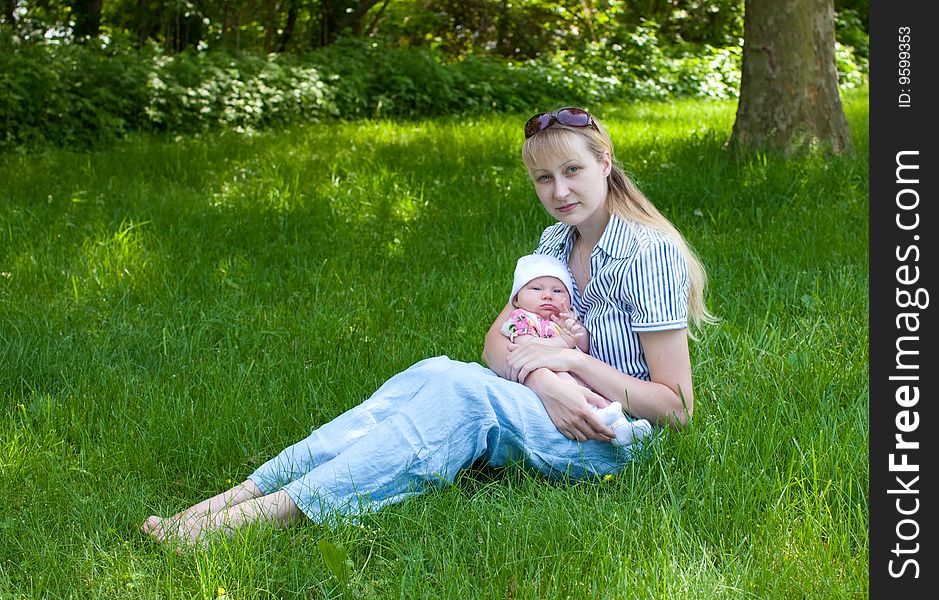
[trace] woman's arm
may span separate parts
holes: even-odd
[[[501,376],[506,376],[498,369],[493,367],[494,364],[504,366],[507,353],[506,345],[510,342],[503,331],[504,325],[514,310],[512,304],[507,304],[493,323],[486,335],[482,359],[491,369]],[[531,335],[520,335],[516,337],[514,343],[519,345],[532,344],[537,344],[562,348],[572,348],[583,343],[589,343],[585,328],[583,335],[578,339],[566,331],[568,338],[562,331],[565,327],[565,322],[554,321],[558,328],[558,336],[551,338],[542,338]]]
[[[694,401],[690,358],[687,337],[687,329],[639,333],[640,342],[650,371],[651,381],[640,380],[629,376],[596,359],[578,361],[571,371],[587,382],[599,393],[610,399],[623,398],[624,408],[630,413],[657,423],[679,427],[687,424],[692,414]]]
[[[552,338],[544,338],[528,335],[516,337],[514,343],[518,345],[533,344],[561,348],[571,348],[573,347],[565,338],[560,335]]]
[[[587,404],[601,407],[609,404],[605,399],[578,383],[562,380],[557,374],[548,369],[538,369],[528,373],[521,381],[536,393],[541,400],[552,421],[561,433],[567,437],[581,441],[591,439],[608,442],[613,439],[613,431],[597,419]],[[501,325],[509,316],[514,308],[508,303],[491,326],[485,338],[482,358],[489,368],[502,377],[509,379],[510,370],[506,361],[509,354],[508,347],[510,343],[501,332]],[[527,344],[523,347],[539,347],[562,351],[578,352],[565,348],[552,348],[536,344]],[[516,377],[513,381],[519,381]]]
[[[626,410],[632,414],[660,424],[666,424],[677,427],[687,424],[693,410],[693,391],[686,329],[641,333],[639,337],[650,371],[651,381],[645,381],[624,374],[603,362],[586,354],[573,350],[526,346],[509,345],[508,350],[506,377],[515,380],[524,379],[533,371],[544,368],[554,371],[567,371],[576,375],[603,397],[613,400],[622,400]]]
[[[511,303],[507,303],[505,307],[496,318],[492,324],[485,337],[482,359],[489,368],[495,372],[501,377],[506,378],[506,357],[508,354],[507,346],[509,342],[501,331],[502,324],[507,320],[514,309]]]

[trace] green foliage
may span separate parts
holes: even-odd
[[[347,39],[315,53],[309,57],[325,75],[333,91],[337,109],[342,116],[352,118],[383,116],[413,118],[442,115],[457,115],[493,111],[518,110],[525,111],[562,102],[583,102],[597,99],[596,86],[589,85],[588,76],[573,78],[561,72],[559,66],[543,60],[519,63],[472,55],[453,59],[438,51],[422,47],[389,48],[353,39]]]
[[[525,60],[549,53],[556,48],[564,33],[581,20],[583,12],[578,13],[574,20],[565,22],[559,29],[558,24],[568,18],[567,7],[572,2],[546,2],[538,0],[523,0],[510,3],[493,0],[406,0],[391,3],[378,33],[379,37],[412,46],[426,46],[441,50],[451,56],[477,55],[482,56],[498,56]]]
[[[573,51],[587,43],[615,43],[622,31],[633,31],[647,20],[661,24],[660,36],[663,43],[722,46],[736,44],[743,34],[743,0],[671,0],[667,2],[656,0],[604,0],[589,2],[578,0],[545,1],[541,0],[517,0],[509,3],[499,0],[400,0],[391,4],[378,29],[377,36],[408,45],[425,45],[441,49],[450,55],[493,55],[520,60],[549,56],[559,51]]]
[[[106,48],[76,45],[12,45],[7,37],[0,35],[0,146],[50,142],[66,145],[82,145],[102,140],[112,140],[139,126],[146,95],[145,87],[147,63],[140,60],[136,52],[119,46]]]
[[[475,54],[452,56],[429,47],[391,46],[351,37],[306,55],[192,50],[173,55],[152,44],[137,50],[125,40],[100,43],[38,45],[13,41],[9,36],[0,36],[0,148],[49,144],[78,147],[116,139],[134,131],[184,133],[223,129],[247,131],[337,116],[344,118],[417,118],[499,111],[532,111],[573,104],[589,106],[599,103],[683,97],[736,98],[739,88],[741,47],[666,43],[660,25],[645,20],[633,30],[619,30],[616,35],[519,62]],[[843,88],[859,87],[867,81],[867,61],[850,46],[837,45],[838,70]]]
[[[286,51],[303,54],[350,36],[394,46],[423,46],[441,50],[450,57],[470,55],[493,56],[525,60],[576,50],[585,43],[623,43],[618,37],[641,26],[646,20],[660,24],[659,37],[662,44],[722,47],[737,45],[743,34],[744,0],[513,0],[286,0],[275,2],[256,0],[110,0],[104,3],[72,2],[65,0],[45,0],[41,2],[18,2],[14,23],[0,22],[0,27],[21,39],[39,42],[50,39],[78,42],[78,22],[101,21],[98,36],[102,41],[116,37],[132,38],[140,47],[149,41],[169,52],[198,49],[257,52]],[[861,37],[867,37],[868,0],[836,0],[835,5],[839,28],[839,41],[864,53]]]
[[[336,544],[326,539],[318,539],[317,546],[324,561],[330,571],[343,591],[344,597],[348,597],[348,585],[352,569],[354,565],[353,561],[348,556],[347,550],[342,546]]]
[[[852,48],[836,42],[835,51],[835,55],[838,74],[838,82],[841,89],[849,89],[861,87],[867,85],[868,81],[868,60],[863,56],[854,53]]]
[[[414,117],[470,113],[482,110],[532,110],[567,104],[589,105],[604,102],[672,97],[736,98],[739,85],[740,48],[695,47],[684,45],[664,49],[658,34],[658,24],[645,22],[637,30],[621,35],[618,41],[587,42],[574,50],[559,52],[524,61],[508,61],[472,54],[452,58],[426,47],[386,47],[375,42],[347,39],[312,54],[310,58],[326,76],[334,90],[339,113],[346,117],[377,116]]]
[[[670,46],[662,43],[659,24],[645,20],[638,28],[598,42],[589,42],[569,51],[560,51],[549,59],[566,78],[561,81],[570,91],[579,90],[599,101],[647,99],[662,99],[668,97],[695,97],[732,98],[737,96],[739,88],[741,50],[739,46],[717,48],[706,45],[697,48],[686,44]]]
[[[869,36],[867,30],[867,25],[857,10],[849,8],[845,8],[836,12],[836,46],[835,50],[839,79],[839,85],[844,89],[860,87],[867,83],[869,68]]]
[[[867,28],[867,24],[863,21],[861,15],[855,10],[849,9],[845,9],[835,13],[836,35],[837,40],[840,44],[853,48],[852,53],[866,60],[869,58],[869,34]]]
[[[323,80],[315,67],[301,64],[294,56],[273,54],[265,56],[248,54],[234,55],[224,52],[187,52],[174,56],[158,53],[154,55],[147,81],[148,93],[146,115],[151,126],[157,129],[174,132],[181,132],[220,127],[232,128],[240,131],[298,121],[314,121],[332,112],[332,91]]]
[[[454,73],[443,64],[441,55],[424,48],[383,48],[357,39],[347,39],[311,55],[311,60],[321,68],[335,91],[336,103],[341,115],[349,117],[442,115],[457,112],[460,101]]]
[[[131,131],[195,132],[222,127],[242,131],[301,121],[314,121],[335,112],[331,90],[315,67],[289,55],[267,55],[196,52],[168,55],[152,45],[139,50],[118,42],[105,46],[94,44],[37,45],[16,43],[0,38],[0,147],[52,144],[79,147],[121,137]]]

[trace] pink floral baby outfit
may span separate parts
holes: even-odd
[[[504,323],[500,332],[514,342],[517,337],[523,335],[530,335],[541,338],[555,338],[558,334],[557,324],[550,320],[542,318],[536,314],[523,309],[515,309]]]

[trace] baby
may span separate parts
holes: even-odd
[[[510,299],[514,309],[500,331],[514,343],[520,336],[530,336],[528,342],[576,349],[589,353],[589,335],[586,329],[578,320],[572,308],[572,293],[573,285],[568,268],[560,260],[544,255],[534,254],[521,257],[517,262]],[[651,433],[652,425],[645,419],[631,420],[626,417],[620,402],[612,402],[609,406],[599,409],[591,405],[600,421],[612,428],[616,436],[612,443],[619,446],[627,446]],[[583,381],[567,372],[559,372],[559,376],[589,388]]]

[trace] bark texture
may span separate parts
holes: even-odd
[[[765,148],[787,152],[818,142],[828,143],[837,153],[853,148],[839,93],[835,51],[834,0],[746,0],[745,5],[741,90],[731,142],[746,148]]]

